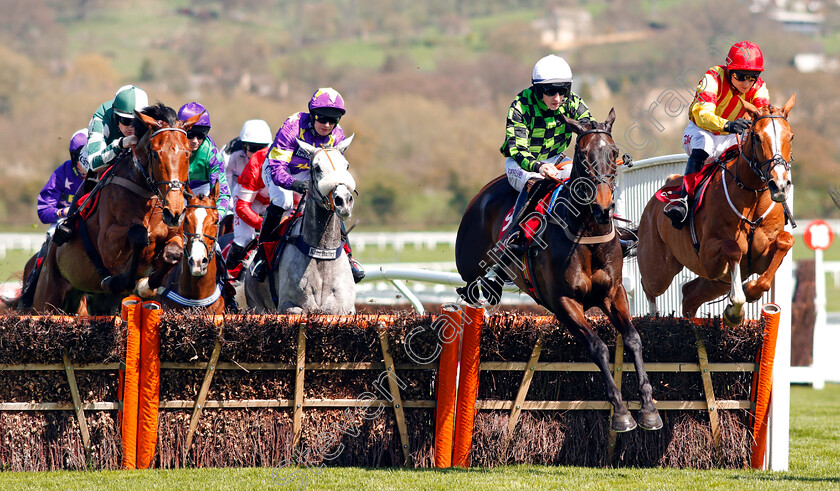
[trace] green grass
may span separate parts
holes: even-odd
[[[0,489],[299,489],[404,489],[408,490],[499,489],[724,489],[837,489],[840,485],[840,471],[838,464],[840,449],[840,385],[829,384],[821,392],[802,386],[792,386],[792,400],[790,468],[789,472],[766,472],[750,470],[695,470],[626,468],[616,469],[534,466],[508,466],[492,469],[393,469],[331,468],[315,470],[304,468],[264,469],[265,468],[78,472],[0,473]]]

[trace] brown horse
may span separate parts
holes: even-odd
[[[634,358],[642,404],[640,424],[643,428],[654,430],[662,427],[662,421],[652,401],[652,388],[643,365],[641,340],[631,321],[627,296],[622,283],[623,260],[621,247],[613,225],[614,191],[619,152],[610,133],[616,114],[612,109],[605,123],[583,123],[573,120],[562,121],[578,135],[571,176],[560,192],[554,207],[535,229],[536,236],[525,255],[533,289],[529,289],[523,274],[525,267],[520,260],[510,273],[513,282],[556,316],[588,349],[591,357],[600,370],[607,388],[607,395],[614,408],[612,428],[617,431],[629,431],[638,426],[624,404],[609,367],[609,350],[584,315],[590,307],[599,307],[623,336],[625,345]],[[463,280],[467,282],[466,301],[477,301],[478,278],[484,275],[497,253],[494,248],[506,215],[514,204],[518,194],[501,176],[485,186],[468,206],[461,221],[456,240],[456,264]]]
[[[219,281],[218,273],[224,271],[219,264],[219,257],[216,253],[216,246],[220,226],[218,210],[216,205],[219,193],[218,181],[213,188],[210,196],[199,195],[190,197],[187,203],[183,229],[185,244],[184,254],[179,267],[170,272],[170,283],[158,299],[165,308],[179,309],[192,308],[205,308],[209,313],[220,314],[224,312],[225,306],[223,287]]]
[[[159,103],[135,114],[135,132],[140,138],[135,150],[135,157],[121,158],[102,179],[97,204],[88,216],[79,220],[79,230],[70,241],[58,247],[51,245],[38,282],[32,307],[37,311],[59,309],[69,313],[77,310],[74,303],[80,292],[123,295],[135,289],[144,299],[153,297],[164,276],[177,264],[183,254],[182,222],[185,209],[190,151],[186,133],[199,119],[198,115],[186,121],[178,121],[174,109]]]
[[[705,203],[692,217],[693,225],[699,245],[699,251],[694,250],[690,226],[677,231],[662,211],[665,204],[652,197],[644,210],[639,226],[638,263],[643,288],[651,308],[655,312],[655,299],[667,290],[677,274],[686,266],[699,277],[683,285],[682,314],[692,318],[702,304],[729,292],[730,305],[725,309],[724,320],[731,325],[738,325],[743,319],[742,304],[758,300],[770,287],[775,274],[794,241],[792,235],[784,230],[785,218],[784,204],[791,184],[790,169],[793,132],[786,118],[796,102],[794,93],[782,108],[772,107],[756,108],[747,102],[743,103],[753,120],[752,127],[741,136],[739,157],[729,162],[719,163],[706,190]],[[682,176],[674,176],[666,183],[666,187],[681,183]],[[742,286],[742,279],[755,273],[761,276]]]

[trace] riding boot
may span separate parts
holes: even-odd
[[[525,211],[525,206],[528,200],[530,186],[527,186],[520,192],[514,207],[511,222],[500,242],[503,252],[497,256],[497,260],[487,272],[484,277],[479,278],[485,298],[489,304],[496,304],[500,299],[502,287],[505,281],[511,279],[509,270],[515,258],[521,256],[525,251],[525,247],[522,243],[522,232],[519,226]]]
[[[349,260],[353,277],[355,283],[359,283],[364,278],[366,274],[364,269],[359,262],[354,259],[352,255],[352,250],[349,244],[348,233],[343,220],[340,224],[341,236],[344,243],[344,250]]]
[[[241,246],[235,242],[231,242],[231,246],[228,252],[228,255],[225,261],[225,265],[226,269],[230,270],[235,268],[244,258],[246,252],[243,246]]]
[[[691,198],[686,190],[685,183],[678,192],[679,196],[666,204],[663,210],[664,214],[671,219],[673,227],[679,230],[682,229],[687,218],[691,203],[689,202]],[[684,174],[684,177],[697,172],[701,170],[708,155],[703,149],[694,149],[689,157]]]
[[[263,244],[271,239],[276,229],[279,225],[285,209],[271,203],[266,210],[266,211],[259,235],[257,249],[252,268],[252,274],[259,282],[263,282],[267,275],[269,267]]]

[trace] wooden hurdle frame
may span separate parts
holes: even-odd
[[[398,374],[402,370],[438,369],[438,362],[424,364],[394,363],[387,326],[393,319],[372,314],[366,322],[361,315],[362,323],[375,324],[380,343],[382,362],[311,363],[306,361],[306,329],[305,316],[288,316],[298,327],[296,363],[245,363],[219,362],[221,343],[217,341],[208,360],[191,362],[161,362],[161,370],[204,370],[204,378],[195,399],[160,401],[160,409],[192,410],[186,440],[186,448],[191,448],[203,409],[248,408],[289,408],[292,413],[293,447],[299,446],[302,430],[303,413],[306,408],[354,408],[361,402],[392,408],[401,444],[404,465],[412,466],[409,435],[404,409],[436,408],[436,400],[402,400],[399,386],[394,378],[388,377],[391,398],[373,400],[347,399],[308,399],[304,397],[305,374],[309,371],[365,370]],[[507,410],[510,415],[508,430],[513,432],[523,411],[611,410],[611,405],[607,400],[526,401],[535,372],[598,372],[597,366],[591,362],[539,362],[543,339],[537,338],[528,361],[504,362],[480,362],[479,371],[501,371],[522,372],[522,377],[514,400],[478,400],[475,406],[477,410]],[[698,373],[703,383],[705,399],[693,401],[658,401],[656,405],[659,410],[693,410],[708,411],[715,445],[720,442],[720,430],[717,415],[719,410],[756,410],[751,400],[720,400],[715,397],[712,385],[712,372],[756,373],[758,364],[751,362],[727,363],[709,363],[701,336],[696,337],[697,361],[646,364],[647,372]],[[74,364],[65,350],[62,364],[34,364],[0,365],[0,371],[64,371],[69,385],[72,402],[0,402],[0,411],[74,411],[79,427],[83,445],[88,456],[90,448],[90,437],[84,411],[121,410],[120,402],[82,402],[75,376],[76,371],[118,371],[120,363]],[[294,399],[227,400],[206,400],[215,374],[221,370],[258,370],[295,372]],[[615,349],[615,363],[609,364],[620,389],[624,373],[635,371],[634,365],[624,361],[624,345],[618,334]],[[612,462],[616,436],[611,431],[607,461]],[[550,323],[556,320],[550,316],[536,318],[538,323]],[[628,409],[640,409],[640,401],[627,401]],[[214,322],[224,328],[225,316],[215,316]],[[123,321],[117,316],[113,321],[118,325]]]

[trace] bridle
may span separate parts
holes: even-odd
[[[788,161],[779,153],[775,153],[769,158],[760,162],[756,161],[756,147],[760,147],[761,143],[761,138],[754,130],[755,124],[760,120],[769,118],[774,130],[776,129],[776,123],[775,119],[788,120],[785,116],[778,114],[769,114],[758,117],[752,122],[749,129],[749,135],[751,146],[751,157],[747,156],[744,151],[744,145],[741,138],[738,139],[739,152],[741,157],[746,160],[753,172],[757,174],[764,183],[773,182],[770,173],[771,169],[781,164],[786,171],[790,171],[793,157]],[[747,189],[740,181],[736,176],[735,178],[736,183],[742,188]],[[760,192],[769,189],[769,186],[762,189],[750,191]]]
[[[151,149],[152,139],[160,133],[168,131],[177,131],[186,135],[186,130],[179,128],[168,127],[162,128],[155,131],[150,135],[147,144],[148,158],[148,162],[144,168],[137,155],[132,159],[134,167],[140,174],[143,178],[149,191],[161,201],[165,201],[165,197],[171,190],[182,190],[182,194],[186,196],[189,194],[186,181],[171,180],[167,181],[159,181],[154,178],[154,173],[151,167],[155,152]],[[161,191],[160,186],[166,185],[165,191]]]
[[[589,180],[596,186],[599,184],[607,184],[613,192],[616,186],[617,166],[614,166],[614,172],[607,174],[601,174],[595,169],[596,163],[590,163],[581,150],[582,145],[579,142],[584,136],[592,134],[605,134],[612,138],[611,132],[604,129],[593,128],[580,133],[577,138],[573,165],[582,165],[586,172],[586,176],[577,176]]]
[[[186,240],[184,247],[185,255],[188,256],[191,246],[195,241],[199,241],[205,247],[208,259],[208,260],[212,260],[216,251],[217,236],[200,233],[191,233],[184,231],[183,234]],[[193,205],[189,204],[185,206],[187,208],[210,209],[215,210],[217,206],[209,205]],[[219,221],[217,217],[215,224],[218,230]],[[204,240],[205,239],[210,239],[210,245]]]
[[[336,212],[336,206],[334,200],[334,194],[337,187],[332,189],[326,196],[320,190],[314,178],[315,168],[313,164],[314,161],[319,152],[324,152],[334,171],[337,170],[335,165],[327,150],[334,149],[334,147],[322,147],[317,149],[315,153],[313,153],[310,159],[310,187],[312,190],[312,198],[314,202],[326,210],[332,212]]]

